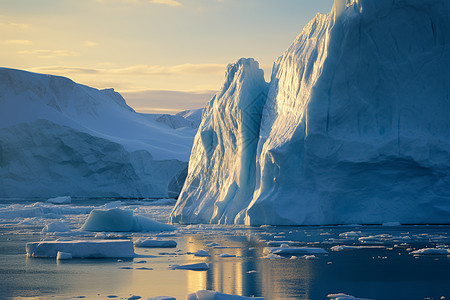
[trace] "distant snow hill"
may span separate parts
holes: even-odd
[[[187,164],[196,128],[194,122],[182,116],[167,116],[163,119],[154,120],[162,116],[136,113],[125,101],[120,94],[111,89],[99,90],[75,83],[69,79],[63,77],[31,73],[14,69],[0,68],[0,197],[51,197],[61,195],[70,195],[74,197],[172,197],[178,196],[187,172]]]
[[[231,223],[289,225],[415,223],[450,223],[450,0],[336,0],[331,12],[325,15],[319,14],[310,22],[274,65],[270,83],[266,84],[257,63],[251,59],[242,59],[228,67],[227,77],[222,88],[206,107],[192,151],[187,179],[171,217],[173,222],[188,223]]]

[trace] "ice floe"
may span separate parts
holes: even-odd
[[[132,240],[74,240],[72,241],[51,241],[31,242],[26,244],[26,248],[27,256],[32,257],[45,257],[50,258],[52,257],[56,258],[59,252],[70,253],[75,258],[127,258],[135,256]]]
[[[177,242],[172,240],[166,240],[154,238],[138,238],[133,244],[137,247],[158,248],[173,248],[177,246]]]
[[[246,297],[221,293],[209,290],[200,290],[187,296],[187,300],[242,300],[246,299],[259,300],[264,300],[264,298],[260,297]]]

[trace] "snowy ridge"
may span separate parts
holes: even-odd
[[[111,89],[99,90],[75,83],[68,78],[39,74],[4,68],[0,69],[0,197],[53,197],[61,195],[69,195],[75,197],[177,197],[187,172],[187,162],[193,138],[193,130],[175,130],[135,112],[120,95]]]
[[[234,152],[245,152],[249,160],[255,160],[256,183],[246,185],[254,188],[251,202],[232,196],[233,201],[221,207],[223,193],[212,193],[205,197],[204,191],[211,191],[211,181],[216,184],[215,191],[226,185],[229,173],[205,183],[201,180],[186,182],[181,197],[173,213],[173,221],[244,223],[252,225],[380,224],[388,222],[413,223],[447,223],[450,218],[450,125],[448,119],[450,112],[449,88],[450,76],[450,38],[450,2],[443,0],[424,1],[408,0],[338,0],[329,14],[316,16],[305,28],[290,47],[275,63],[267,98],[261,116],[257,149],[249,151],[238,145]],[[218,157],[212,156],[207,166],[199,152],[192,151],[188,176],[228,166]],[[214,108],[240,116],[240,111],[231,111],[235,101],[232,96],[221,101],[222,107]],[[229,149],[233,139],[217,139],[214,149]],[[231,129],[228,123],[213,120],[214,133]],[[217,218],[210,212],[212,202],[227,219]],[[210,122],[206,108],[202,123]],[[239,126],[243,119],[235,118]],[[236,190],[242,189],[242,185],[236,185]],[[198,144],[199,130],[194,147]]]

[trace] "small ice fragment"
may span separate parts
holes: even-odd
[[[176,242],[172,240],[167,240],[151,238],[140,238],[135,241],[134,244],[137,247],[159,248],[173,248],[177,246],[177,242]]]
[[[194,256],[203,257],[208,257],[211,255],[208,253],[209,252],[203,249],[201,249],[199,250],[194,253]]]
[[[43,230],[42,228],[42,233],[55,232],[66,232],[71,230],[67,227],[67,225],[61,222],[53,222],[44,226]]]
[[[230,300],[242,300],[246,299],[257,300],[264,300],[264,298],[258,297],[246,297],[221,293],[210,290],[201,290],[194,293],[190,294],[187,296],[187,300],[213,300],[217,299]]]
[[[140,299],[143,297],[134,295],[126,299],[131,300],[135,300]]]
[[[176,300],[176,298],[168,296],[159,296],[155,297],[147,298],[147,300]]]
[[[46,201],[46,202],[54,204],[70,204],[71,202],[71,196],[61,196],[59,197],[51,198]]]
[[[424,248],[414,251],[410,252],[410,254],[417,255],[450,255],[450,249],[440,248]]]
[[[262,258],[269,259],[281,259],[285,258],[281,256],[276,254],[270,253],[272,254],[268,254]]]
[[[100,232],[98,233],[93,237],[96,239],[106,239],[106,235],[103,233]]]
[[[200,271],[204,271],[209,270],[209,266],[205,263],[194,263],[196,264],[178,265],[171,266],[171,269],[174,270],[178,269],[181,270],[187,270]]]
[[[237,255],[224,253],[217,256],[224,258],[237,257],[235,256]]]
[[[306,260],[313,260],[320,259],[314,255],[306,255],[302,257]]]
[[[65,260],[72,259],[72,254],[70,253],[58,251],[57,254],[56,259],[59,260]]]

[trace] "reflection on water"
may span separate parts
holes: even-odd
[[[0,299],[22,297],[69,299],[82,295],[89,299],[105,299],[109,294],[124,298],[137,294],[143,298],[166,295],[185,300],[187,294],[203,289],[213,290],[229,294],[264,297],[268,299],[326,299],[327,294],[341,292],[360,297],[382,300],[415,299],[433,299],[450,298],[450,256],[414,257],[407,248],[433,247],[437,245],[450,246],[449,226],[427,226],[389,228],[375,227],[287,227],[253,228],[233,227],[201,229],[196,232],[182,231],[178,236],[168,238],[178,241],[178,247],[174,249],[154,249],[136,248],[141,257],[128,260],[106,259],[75,259],[58,263],[53,259],[30,259],[25,256],[25,242],[39,240],[41,227],[1,226],[0,227]],[[341,232],[356,230],[368,235],[388,233],[393,236],[409,236],[408,244],[394,243],[385,243],[384,248],[332,253],[329,248],[337,243],[327,243],[339,237]],[[302,245],[325,248],[330,253],[318,256],[318,260],[292,259],[264,259],[263,249],[268,241],[295,241]],[[175,264],[186,264],[204,262],[210,265],[209,271],[170,270],[169,266]],[[208,250],[211,257],[195,257],[192,253],[202,249]],[[220,254],[231,254],[237,257],[219,257]],[[212,241],[220,246],[211,246]],[[18,234],[17,228],[24,230]]]

